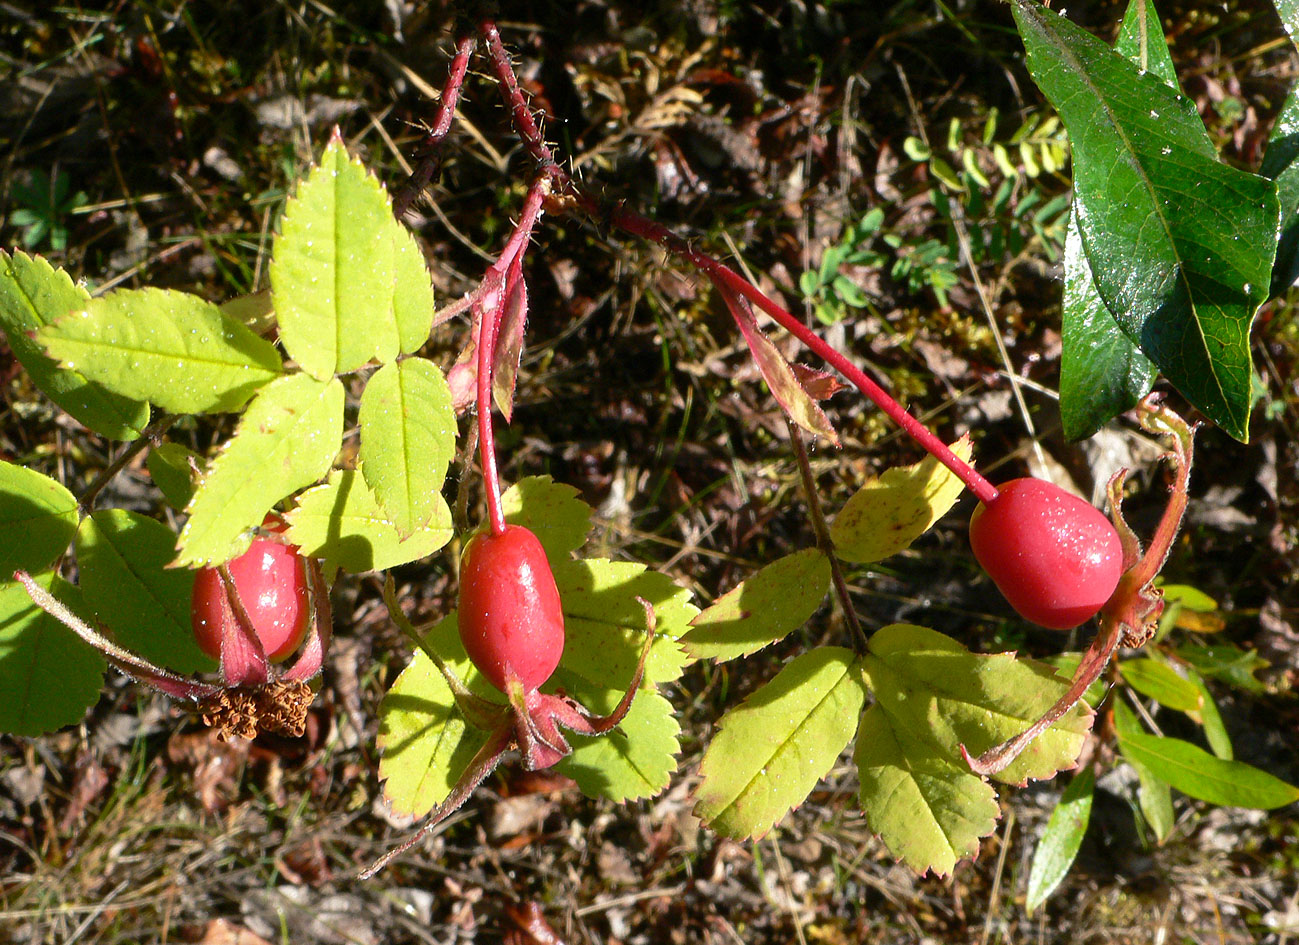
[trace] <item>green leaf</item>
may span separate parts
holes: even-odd
[[[1132,732],[1119,735],[1119,743],[1125,755],[1136,759],[1153,773],[1184,794],[1218,805],[1260,809],[1274,809],[1299,800],[1299,789],[1257,768],[1242,762],[1220,759],[1190,743],[1177,739]]]
[[[21,583],[0,580],[0,695],[0,732],[35,737],[81,721],[87,709],[98,701],[107,665],[103,657],[33,603]],[[76,589],[52,574],[38,575],[37,582],[74,610],[78,610]]]
[[[955,641],[933,630],[897,623],[880,629],[870,638],[865,663],[868,680],[879,705],[899,733],[898,740],[915,739],[934,745],[956,764],[962,764],[958,750],[962,744],[974,756],[1028,729],[1067,689],[1069,684],[1045,663],[1015,658],[1013,654],[976,655]],[[997,779],[1015,785],[1030,779],[1045,779],[1075,764],[1091,726],[1092,714],[1081,702],[1034,741]]]
[[[81,311],[65,316],[38,331],[36,337],[52,357],[116,393],[136,400],[149,401],[174,414],[237,411],[258,389],[282,373],[281,361],[275,347],[223,313],[218,306],[184,292],[148,288],[136,290],[120,290],[86,302]]]
[[[1116,52],[1134,63],[1139,71],[1153,74],[1175,91],[1180,91],[1175,65],[1171,56],[1158,13],[1152,0],[1130,0],[1115,45]],[[1211,142],[1207,132],[1201,124],[1200,131],[1204,141]]]
[[[1217,706],[1203,678],[1193,669],[1186,667],[1188,678],[1200,691],[1202,703],[1198,710],[1186,713],[1201,725],[1211,749],[1217,757],[1226,760],[1233,760],[1234,754],[1231,740]]]
[[[1136,405],[1153,387],[1159,369],[1122,330],[1096,290],[1091,269],[1079,235],[1076,210],[1070,216],[1064,248],[1063,343],[1060,373],[1060,408],[1063,431],[1067,440],[1076,441],[1092,436],[1114,417]]]
[[[572,778],[586,796],[607,798],[618,802],[654,796],[667,787],[677,767],[679,725],[668,700],[652,689],[641,688],[628,713],[615,730],[601,737],[589,737],[568,733],[574,752],[555,766],[557,772]]]
[[[287,203],[273,249],[270,276],[274,308],[285,348],[304,370],[320,380],[355,369],[375,358],[384,363],[417,349],[427,340],[433,318],[433,292],[422,254],[410,233],[393,218],[391,202],[379,182],[358,162],[349,157],[340,137],[335,136],[314,168]]]
[[[821,647],[793,658],[777,676],[724,715],[701,764],[695,814],[721,835],[738,839],[763,836],[791,809],[802,803],[818,781],[827,774],[852,737],[866,694],[854,654],[847,648]]]
[[[949,510],[964,490],[961,481],[934,457],[929,456],[915,465],[888,469],[879,478],[869,481],[850,498],[831,524],[830,533],[837,555],[846,560],[862,564],[878,561],[905,549]],[[950,448],[959,457],[968,461],[973,452],[967,435],[953,443]]]
[[[1192,682],[1179,675],[1169,666],[1152,658],[1139,658],[1120,662],[1117,667],[1123,679],[1138,692],[1171,709],[1184,712],[1197,712],[1202,707],[1202,693]]]
[[[424,527],[445,504],[440,493],[448,465],[455,451],[456,422],[449,388],[440,370],[430,362],[418,357],[385,365],[368,380],[360,401],[359,422],[361,432],[360,461],[365,479],[403,538]]]
[[[306,375],[296,373],[278,379],[261,391],[246,411],[233,437],[210,463],[188,509],[190,516],[180,535],[177,564],[184,566],[219,564],[241,554],[249,546],[251,528],[260,525],[266,513],[283,498],[322,477],[329,469],[341,443],[344,396],[343,385],[336,379],[321,383]]]
[[[67,547],[74,537],[79,519],[76,498],[59,483],[33,470],[20,466],[0,461],[0,557],[0,581],[8,581],[17,568],[37,573],[49,566]]]
[[[781,558],[769,564],[718,599],[693,620],[691,629],[681,641],[690,658],[722,661],[752,654],[804,625],[820,606],[831,583],[830,561],[817,548],[809,548]]]
[[[688,658],[678,642],[699,610],[690,603],[690,591],[673,583],[671,579],[638,563],[591,559],[560,561],[549,559],[560,592],[565,621],[566,646],[554,679],[591,709],[602,714],[613,710],[632,674],[645,638],[645,613],[637,597],[650,603],[654,610],[656,639],[645,667],[645,678],[652,683],[678,679]]]
[[[1176,822],[1172,801],[1170,784],[1156,775],[1132,754],[1124,750],[1123,738],[1130,733],[1141,734],[1142,730],[1132,710],[1120,699],[1113,702],[1115,726],[1120,753],[1137,774],[1138,780],[1137,801],[1142,815],[1154,833],[1158,842],[1162,843],[1171,834]]]
[[[993,831],[1000,812],[993,787],[933,745],[900,732],[878,703],[864,712],[857,732],[854,759],[859,775],[859,798],[871,829],[878,834],[892,855],[920,873],[931,870],[938,876],[949,875],[958,861],[977,853],[980,839]]]
[[[437,492],[435,510],[429,521],[408,537],[404,537],[366,484],[362,474],[351,470],[338,470],[331,475],[327,483],[308,490],[286,517],[289,523],[288,538],[307,555],[320,558],[328,565],[336,565],[352,573],[387,569],[426,557],[444,546],[453,534],[451,510]]]
[[[1273,297],[1281,295],[1299,279],[1299,84],[1292,86],[1275,120],[1260,170],[1262,175],[1275,181],[1280,207],[1282,227],[1272,274],[1270,293]]]
[[[1077,219],[1098,292],[1125,331],[1193,404],[1238,439],[1247,440],[1252,371],[1248,333],[1256,310],[1266,298],[1276,244],[1279,209],[1272,182],[1220,163],[1207,141],[1194,104],[1058,14],[1030,0],[1015,0],[1014,14],[1027,51],[1030,71],[1068,128],[1073,152],[1075,187],[1085,209]]]
[[[1067,874],[1078,853],[1089,824],[1095,779],[1091,768],[1084,768],[1071,781],[1051,815],[1035,853],[1029,875],[1025,907],[1027,914],[1031,915],[1051,894]]]
[[[198,648],[191,626],[191,598],[195,572],[166,566],[175,554],[175,534],[166,526],[141,514],[119,508],[94,512],[78,532],[76,545],[81,590],[86,602],[119,645],[148,660],[182,674],[215,671],[217,663]]]
[[[1262,694],[1268,690],[1254,675],[1259,669],[1269,667],[1269,663],[1252,650],[1243,650],[1230,644],[1209,646],[1183,644],[1175,650],[1176,655],[1188,662],[1204,675],[1221,680],[1246,691]]]
[[[1274,5],[1281,19],[1283,25],[1292,42],[1299,46],[1299,0],[1272,0]]]
[[[202,457],[180,444],[169,442],[152,448],[146,459],[146,465],[154,482],[169,505],[182,511],[192,499],[196,487],[195,476],[190,464],[201,473],[206,465]]]
[[[400,674],[380,704],[378,746],[381,756],[379,771],[386,800],[397,814],[421,817],[448,796],[474,756],[487,740],[487,733],[467,725],[444,678],[423,651],[416,651],[411,663]],[[458,640],[454,613],[440,622],[427,636],[434,649],[463,680],[470,680],[472,668]]]
[[[112,393],[80,372],[61,367],[28,334],[74,311],[83,309],[91,297],[83,287],[75,284],[64,270],[52,268],[46,259],[15,251],[11,255],[0,249],[0,323],[13,353],[37,387],[71,416],[92,431],[110,439],[129,440],[137,438],[149,421],[149,405]]]
[[[536,476],[520,480],[504,492],[501,498],[502,510],[508,524],[525,526],[536,534],[552,563],[563,560],[583,545],[590,530],[592,509],[579,497],[578,490],[566,484],[557,483],[549,476]]]

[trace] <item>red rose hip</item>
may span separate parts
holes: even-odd
[[[469,541],[461,561],[458,607],[458,627],[461,640],[474,665],[503,693],[512,679],[521,684],[525,692],[534,691],[551,676],[559,662],[564,648],[564,622],[559,593],[545,551],[535,534],[521,525],[507,525],[503,533],[480,532]]]
[[[309,629],[310,612],[307,577],[302,558],[295,547],[267,538],[256,538],[245,553],[226,564],[236,591],[250,621],[250,628],[260,642],[269,660],[280,661],[292,654],[302,643]],[[219,570],[214,567],[198,570],[193,587],[191,613],[193,630],[199,647],[211,657],[221,659],[221,639],[226,629],[235,627],[237,621]],[[278,532],[285,526],[277,519],[268,517],[263,527]]]
[[[996,498],[977,507],[971,519],[969,537],[976,558],[1015,610],[1028,621],[1053,629],[1068,629],[1083,623],[1097,613],[1114,592],[1124,567],[1121,541],[1112,523],[1095,507],[1046,481],[1022,477],[999,486]]]

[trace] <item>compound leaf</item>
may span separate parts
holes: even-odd
[[[408,536],[403,536],[385,508],[381,506],[359,471],[339,470],[332,473],[328,482],[304,492],[296,507],[286,516],[289,523],[288,538],[307,555],[320,558],[328,565],[336,565],[352,573],[386,569],[426,557],[444,546],[453,534],[452,514],[440,493],[434,493],[434,510],[428,521]]]
[[[26,467],[0,461],[0,550],[0,581],[8,581],[16,569],[38,572],[49,566],[67,547],[76,532],[78,520],[77,500],[67,489],[52,479]]]
[[[180,535],[177,564],[187,566],[219,564],[243,553],[251,540],[249,529],[259,525],[276,502],[325,475],[339,450],[342,432],[344,389],[336,378],[324,383],[297,372],[278,379],[261,391],[246,411],[234,435],[209,465],[188,509],[190,516]]]
[[[791,809],[802,803],[818,781],[828,773],[851,738],[866,695],[858,662],[851,649],[823,646],[795,657],[770,681],[725,715],[702,761],[695,813],[721,835],[739,839],[763,836]]]
[[[410,358],[385,365],[368,380],[360,401],[359,422],[361,432],[360,461],[365,479],[403,538],[409,536],[428,523],[444,504],[440,492],[455,447],[456,421],[446,380],[435,364],[420,358]]]
[[[372,359],[387,362],[418,349],[428,337],[433,317],[433,290],[421,251],[409,232],[393,218],[390,199],[378,181],[359,162],[351,159],[337,133],[316,165],[287,204],[274,243],[270,274],[273,304],[285,348],[303,369],[320,380],[360,367]]]
[[[108,509],[94,512],[78,531],[76,544],[80,587],[87,605],[110,631],[116,643],[145,658],[181,674],[216,670],[216,662],[199,650],[191,626],[191,597],[195,572],[165,567],[175,554],[175,533],[163,524],[138,513],[121,509]]]
[[[75,284],[63,269],[55,269],[43,257],[32,257],[16,249],[11,255],[0,249],[0,323],[11,350],[37,387],[71,416],[92,431],[110,439],[132,440],[139,436],[149,420],[149,404],[111,392],[78,371],[59,366],[29,334],[71,312],[83,309],[91,297],[84,287]]]
[[[107,664],[102,656],[32,602],[24,586],[14,581],[0,581],[0,732],[33,737],[79,722],[99,697]],[[75,588],[50,573],[34,576],[38,583],[75,611],[82,611]]]
[[[274,346],[224,314],[218,306],[192,294],[147,287],[139,290],[119,290],[86,302],[80,311],[61,317],[35,334],[50,356],[124,397],[153,403],[174,414],[237,411],[261,387],[282,373],[281,360]]]
[[[929,456],[913,466],[889,468],[879,478],[869,481],[851,497],[831,525],[830,532],[837,555],[846,560],[859,563],[875,562],[905,549],[948,511],[960,496],[964,485],[953,473],[933,457]],[[952,452],[967,462],[973,453],[968,435],[951,444]]]
[[[830,585],[831,573],[829,560],[818,549],[810,548],[785,556],[767,565],[732,589],[694,618],[691,629],[681,641],[690,658],[723,661],[750,654],[782,638],[805,624],[820,606]]]

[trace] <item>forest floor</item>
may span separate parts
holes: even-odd
[[[1028,943],[1289,942],[1299,940],[1299,810],[1220,809],[1177,795],[1172,834],[1156,843],[1138,815],[1135,776],[1098,735],[1098,795],[1080,856],[1053,896],[1032,916],[1023,908],[1029,864],[1067,777],[1002,792],[999,829],[949,877],[919,876],[893,859],[861,815],[848,757],[764,839],[740,843],[711,834],[691,812],[699,761],[720,717],[802,647],[845,632],[830,605],[783,644],[725,669],[694,667],[668,692],[682,724],[680,771],[660,797],[621,805],[586,798],[565,778],[506,766],[430,839],[367,883],[354,875],[410,828],[384,811],[375,743],[377,703],[410,656],[369,580],[347,579],[334,590],[337,636],[305,737],[221,742],[192,717],[116,675],[83,725],[37,739],[0,736],[0,942],[407,943]],[[1067,141],[1028,75],[1007,5],[991,0],[800,3],[507,2],[498,20],[529,97],[550,116],[544,132],[579,180],[738,264],[855,357],[948,439],[971,430],[982,469],[998,480],[1034,472],[1095,496],[1118,465],[1136,469],[1130,508],[1139,527],[1151,524],[1165,492],[1150,442],[1121,419],[1084,444],[1065,443],[1059,429],[1060,259],[1069,195]],[[146,285],[182,288],[219,301],[264,288],[270,241],[286,197],[338,125],[348,145],[393,190],[401,184],[448,70],[456,5],[303,0],[215,3],[8,0],[0,27],[0,246],[40,252],[97,291]],[[660,568],[706,603],[776,556],[815,543],[785,425],[714,292],[679,263],[592,220],[546,216],[528,260],[531,315],[513,422],[500,433],[503,476],[553,475],[596,508],[598,553]],[[1263,389],[1247,446],[1209,427],[1200,432],[1189,520],[1164,575],[1215,600],[1211,618],[1173,628],[1178,638],[1259,652],[1265,660],[1249,689],[1212,684],[1238,758],[1299,782],[1299,483],[1299,298],[1292,292],[1263,309],[1253,341]],[[438,179],[406,218],[424,247],[440,300],[456,299],[474,286],[517,213],[531,170],[481,63],[471,73]],[[1267,2],[1160,4],[1175,63],[1225,160],[1254,170],[1299,62]],[[863,624],[924,623],[984,653],[1014,649],[1044,657],[1085,647],[1087,628],[1063,636],[1024,625],[979,572],[965,542],[969,497],[904,555],[848,574]],[[111,448],[43,400],[0,346],[0,456],[82,486],[111,460]],[[811,453],[823,504],[836,509],[868,476],[921,457],[873,407],[844,392],[826,407],[844,446]],[[395,571],[408,610],[429,621],[454,606],[446,551]],[[883,213],[842,282],[804,296],[799,279],[875,207]],[[117,479],[103,501],[166,516],[141,463]],[[1073,0],[1070,17],[1112,40],[1123,5]],[[456,320],[437,330],[425,352],[449,366],[468,328]],[[177,428],[202,453],[231,431],[225,419]],[[954,249],[962,226],[976,248],[969,266]]]

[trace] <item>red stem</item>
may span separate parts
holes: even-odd
[[[697,269],[747,298],[839,372],[917,442],[956,475],[982,503],[989,503],[999,495],[996,487],[969,464],[953,453],[946,444],[907,412],[900,404],[849,360],[814,333],[798,319],[728,267],[712,257],[694,250],[688,242],[664,227],[621,206],[608,207],[580,191],[570,176],[556,163],[552,152],[545,144],[528,104],[524,99],[497,28],[491,20],[485,20],[479,25],[518,136],[557,192],[575,201],[583,210],[625,232],[653,242],[694,265]]]
[[[540,216],[544,200],[550,189],[549,178],[543,177],[534,182],[527,193],[520,219],[504,249],[485,275],[482,283],[484,290],[475,303],[479,321],[477,388],[477,402],[480,456],[486,491],[489,521],[495,534],[503,534],[506,526],[501,505],[501,490],[496,462],[492,418],[492,385],[500,323],[503,316],[506,296],[506,278],[512,267],[520,263],[523,253]]]
[[[433,123],[416,152],[420,162],[405,184],[394,197],[393,204],[394,215],[399,221],[415,198],[427,186],[434,176],[440,163],[441,145],[450,129],[471,56],[476,44],[473,35],[464,35],[457,40],[456,49],[440,99],[440,104]]]

